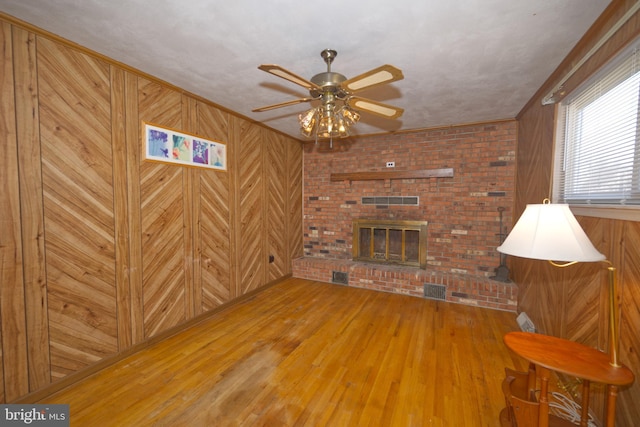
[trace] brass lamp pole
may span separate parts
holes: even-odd
[[[609,329],[609,346],[610,364],[616,367],[620,366],[618,362],[619,342],[619,309],[617,299],[617,285],[616,270],[606,258],[593,245],[566,204],[551,204],[547,198],[542,204],[528,205],[520,218],[501,246],[496,249],[504,254],[533,259],[546,260],[556,267],[566,267],[581,262],[605,262],[609,264],[608,269]]]

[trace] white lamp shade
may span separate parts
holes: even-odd
[[[554,261],[570,262],[574,261],[585,262],[603,261],[606,257],[595,248],[566,204],[537,204],[528,205],[520,218],[501,246],[496,249],[504,254],[527,258]]]

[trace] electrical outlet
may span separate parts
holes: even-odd
[[[395,162],[386,162],[386,166],[387,168],[391,168],[395,167]]]

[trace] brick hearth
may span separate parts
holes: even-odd
[[[484,277],[425,270],[413,267],[407,267],[358,262],[342,259],[329,259],[309,257],[301,257],[293,261],[293,277],[332,283],[333,271],[348,273],[348,286],[364,288],[380,291],[399,293],[417,297],[424,297],[424,284],[444,285],[446,289],[445,301],[515,312],[517,307],[517,288],[516,284],[498,282]]]

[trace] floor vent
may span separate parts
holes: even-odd
[[[424,297],[430,299],[438,300],[442,300],[442,301],[446,300],[446,285],[441,285],[425,283],[424,286]]]
[[[348,273],[344,272],[336,271],[332,271],[332,283],[347,285],[348,285]]]

